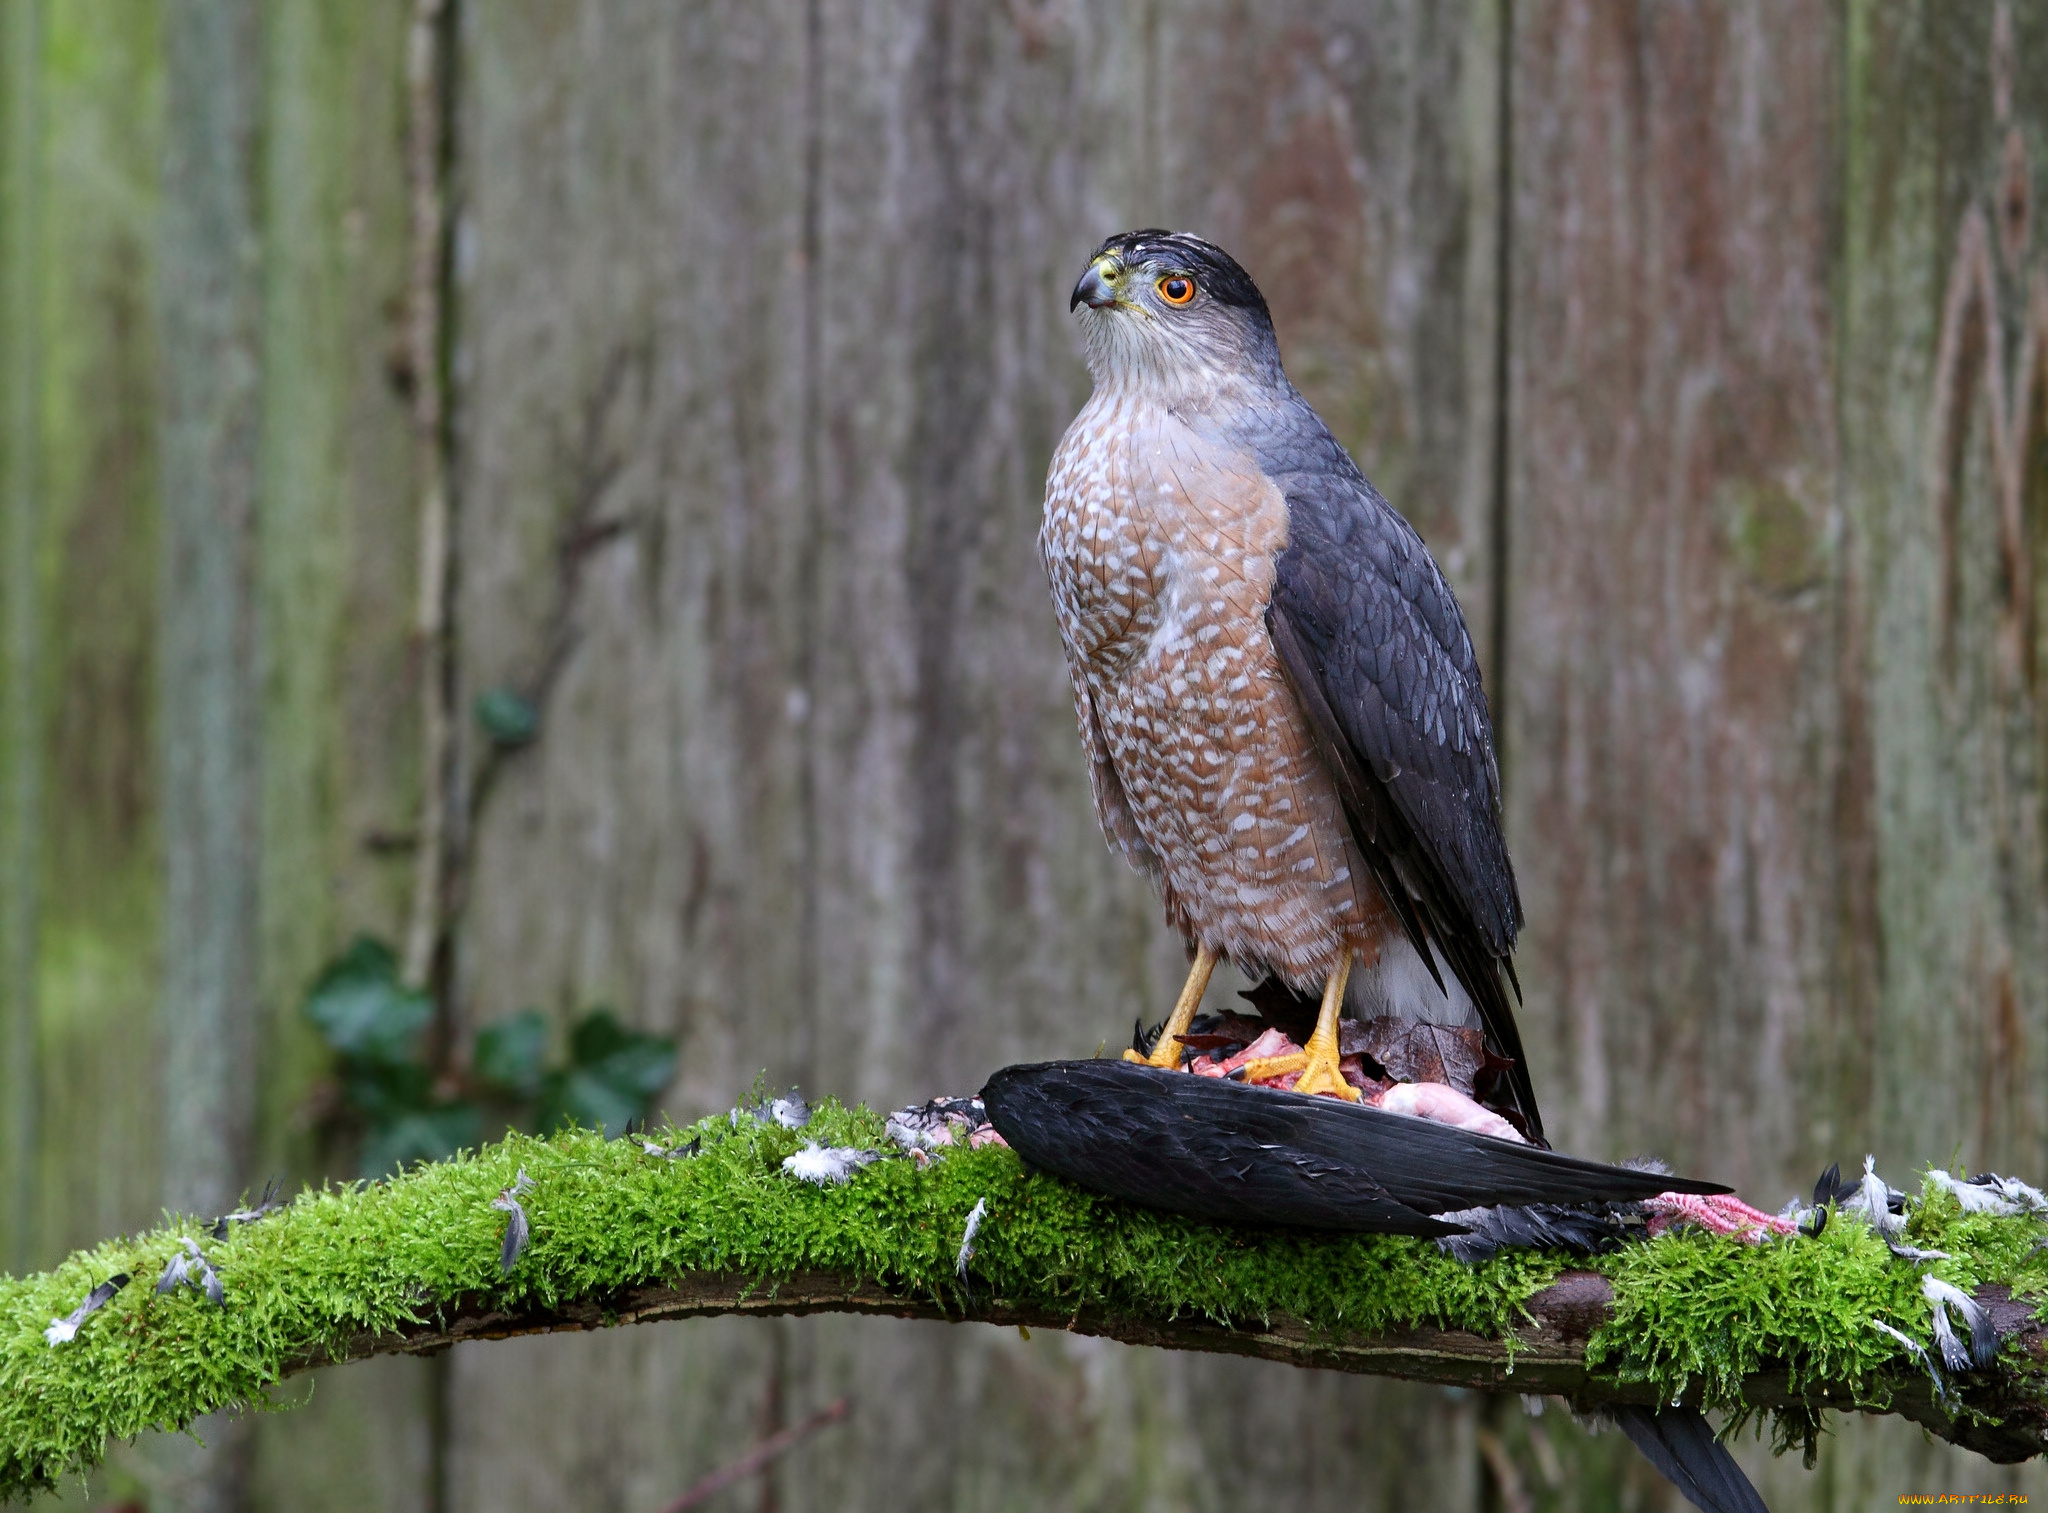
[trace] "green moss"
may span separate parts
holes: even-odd
[[[1004,1148],[956,1152],[922,1170],[905,1158],[874,1163],[843,1187],[816,1189],[778,1169],[804,1139],[882,1147],[881,1120],[827,1103],[804,1133],[706,1119],[700,1156],[669,1162],[585,1132],[520,1137],[380,1183],[308,1191],[286,1210],[206,1246],[228,1290],[222,1309],[187,1291],[159,1299],[150,1285],[192,1224],[176,1224],[75,1255],[52,1272],[0,1283],[0,1491],[16,1494],[97,1462],[107,1438],[178,1426],[225,1404],[264,1404],[264,1390],[310,1351],[340,1354],[358,1333],[434,1318],[437,1302],[480,1293],[511,1307],[549,1307],[703,1269],[775,1281],[819,1269],[883,1284],[967,1310],[953,1264],[969,1209],[988,1200],[973,1267],[976,1296],[1056,1310],[1098,1307],[1149,1318],[1193,1314],[1229,1323],[1290,1314],[1318,1327],[1367,1333],[1425,1323],[1499,1336],[1513,1328],[1521,1304],[1568,1263],[1561,1255],[1514,1254],[1469,1271],[1415,1239],[1241,1232],[1145,1212],[1026,1171]],[[1924,1339],[1915,1268],[1896,1263],[1857,1225],[1835,1224],[1821,1241],[1759,1247],[1674,1235],[1606,1261],[1618,1293],[1617,1319],[1594,1342],[1605,1371],[1670,1384],[1696,1380],[1727,1402],[1745,1368],[1783,1357],[1813,1379],[1867,1380],[1894,1355],[1862,1320],[1875,1310]],[[1939,1198],[1928,1206],[1923,1241],[1958,1251],[1943,1272],[1964,1285],[2003,1279],[2048,1288],[2048,1266],[2024,1256],[2038,1225],[1960,1217]],[[510,1278],[497,1270],[505,1217],[489,1204],[523,1166],[534,1184],[523,1196],[534,1238]],[[49,1347],[41,1331],[116,1270],[137,1279],[65,1345]]]
[[[571,1131],[544,1140],[523,1136],[383,1182],[306,1192],[286,1210],[206,1246],[227,1288],[219,1310],[188,1291],[159,1299],[151,1284],[193,1223],[178,1223],[74,1255],[54,1271],[0,1284],[0,1492],[16,1494],[97,1462],[106,1439],[179,1426],[228,1403],[256,1403],[289,1363],[317,1349],[339,1354],[355,1334],[433,1318],[436,1301],[483,1292],[510,1306],[544,1307],[704,1269],[758,1277],[765,1287],[800,1270],[823,1270],[890,1285],[964,1310],[968,1301],[953,1269],[967,1214],[979,1198],[990,1205],[973,1266],[976,1295],[1070,1310],[1099,1305],[1152,1317],[1194,1313],[1227,1322],[1288,1313],[1322,1326],[1369,1331],[1425,1322],[1499,1335],[1513,1323],[1519,1303],[1558,1271],[1558,1258],[1516,1255],[1470,1271],[1410,1239],[1246,1234],[1133,1209],[1027,1172],[1001,1147],[956,1152],[922,1170],[906,1158],[874,1163],[843,1187],[817,1188],[782,1174],[779,1163],[805,1140],[883,1147],[882,1121],[868,1112],[824,1104],[804,1134],[715,1118],[701,1122],[702,1154],[675,1161],[646,1157],[634,1144]],[[489,1205],[522,1166],[535,1184],[523,1197],[533,1239],[509,1279],[497,1270],[505,1217]],[[136,1280],[63,1346],[49,1347],[41,1331],[117,1270]]]
[[[1828,1390],[1833,1406],[1885,1407],[1890,1399],[1884,1376],[1899,1369],[1902,1347],[1869,1323],[1879,1318],[1926,1346],[1932,1343],[1931,1311],[1919,1288],[1926,1270],[1970,1292],[1990,1282],[2007,1284],[2022,1297],[2048,1291],[2048,1251],[2037,1247],[2045,1228],[2037,1218],[1964,1215],[1953,1197],[1929,1182],[1913,1212],[1907,1236],[1919,1248],[1948,1251],[1951,1258],[1925,1267],[1898,1260],[1866,1225],[1852,1220],[1831,1222],[1818,1239],[1753,1246],[1687,1229],[1595,1262],[1615,1286],[1612,1319],[1588,1342],[1587,1363],[1608,1379],[1653,1384],[1661,1401],[1695,1390],[1705,1407],[1740,1409],[1743,1378],[1768,1369],[1785,1369],[1794,1392]],[[1815,1421],[1802,1415],[1791,1437],[1810,1437]]]

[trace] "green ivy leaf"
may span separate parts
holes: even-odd
[[[349,1062],[344,1069],[343,1087],[346,1103],[374,1125],[388,1123],[433,1106],[431,1073],[423,1063],[412,1061],[382,1062]]]
[[[486,1026],[477,1033],[471,1065],[476,1076],[525,1100],[538,1095],[545,1079],[545,1058],[549,1030],[547,1018],[537,1009],[526,1009]]]
[[[411,1053],[413,1041],[433,1018],[433,1003],[426,994],[407,988],[399,981],[395,956],[386,944],[368,937],[360,937],[321,973],[309,993],[302,1010],[332,1048],[353,1061],[387,1064],[404,1062]]]
[[[539,1126],[544,1132],[572,1123],[603,1130],[608,1137],[617,1135],[632,1119],[645,1117],[654,1099],[671,1081],[677,1052],[673,1040],[626,1030],[606,1008],[593,1009],[571,1032],[571,1066],[548,1075],[542,1091],[539,1110]]]
[[[583,1069],[550,1074],[538,1108],[538,1125],[543,1134],[570,1125],[602,1130],[607,1139],[621,1134],[629,1122],[644,1115],[644,1101],[601,1077]]]
[[[502,747],[518,747],[529,743],[538,735],[539,712],[533,703],[513,689],[501,686],[483,691],[474,701],[473,713],[478,725],[493,742]]]
[[[608,1007],[595,1008],[574,1028],[571,1038],[572,1065],[595,1074],[647,1102],[666,1087],[672,1076],[677,1053],[674,1040],[629,1030],[620,1025]]]
[[[676,1059],[674,1042],[652,1037],[636,1037],[635,1042],[582,1069],[602,1079],[645,1104],[649,1103],[667,1086],[672,1077]]]
[[[600,1006],[593,1009],[573,1027],[570,1038],[570,1050],[572,1065],[588,1065],[600,1061],[631,1044],[638,1037],[619,1023],[610,1007]]]
[[[386,1123],[375,1124],[365,1138],[361,1158],[361,1175],[373,1178],[395,1173],[411,1162],[441,1160],[478,1141],[480,1126],[479,1111],[467,1103],[451,1103],[404,1114]]]

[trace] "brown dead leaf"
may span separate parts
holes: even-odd
[[[1358,1027],[1359,1034],[1340,1039],[1340,1051],[1350,1053],[1354,1037],[1358,1049],[1378,1063],[1397,1081],[1445,1083],[1470,1097],[1478,1098],[1482,1087],[1488,1087],[1511,1063],[1489,1051],[1482,1031],[1382,1015]]]
[[[1196,1051],[1213,1051],[1250,1044],[1272,1026],[1269,1022],[1231,1013],[1197,1019],[1200,1030],[1192,1030],[1181,1038],[1183,1045]]]

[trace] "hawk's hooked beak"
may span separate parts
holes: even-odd
[[[1103,309],[1118,303],[1117,287],[1123,277],[1123,271],[1114,258],[1104,256],[1092,263],[1075,287],[1070,300],[1070,312],[1085,303],[1092,309]]]

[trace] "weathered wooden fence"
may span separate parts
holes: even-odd
[[[0,637],[0,1244],[26,1267],[218,1185],[318,1169],[301,1109],[320,1060],[294,1009],[317,963],[357,930],[404,937],[421,833],[424,699],[449,717],[445,974],[456,1030],[535,1003],[562,1014],[602,1000],[683,1043],[676,1113],[722,1106],[755,1074],[889,1103],[973,1086],[1004,1060],[1088,1052],[1170,997],[1180,965],[1150,900],[1096,836],[1032,537],[1046,457],[1085,391],[1064,295],[1096,239],[1139,223],[1196,228],[1235,249],[1268,291],[1294,376],[1438,552],[1474,619],[1501,719],[1513,845],[1528,902],[1526,1034],[1561,1143],[1597,1157],[1653,1149],[1774,1203],[1833,1158],[1948,1159],[2048,1176],[2048,635],[2033,587],[2048,576],[2048,251],[2031,200],[2048,182],[2048,12],[2028,4],[1422,0],[575,3],[13,0],[0,12]],[[352,1367],[208,1456],[145,1444],[100,1489],[154,1483],[164,1505],[315,1508],[652,1508],[766,1431],[846,1393],[854,1413],[781,1466],[772,1491],[786,1508],[1182,1507],[1649,1506],[1665,1495],[1625,1448],[1472,1396],[996,1330],[817,1319],[708,1321]],[[1780,1510],[2048,1484],[1877,1425],[1848,1424],[1812,1473],[1751,1456]],[[448,215],[438,279],[446,428],[416,426],[417,110],[437,111],[423,162]],[[438,436],[450,491],[447,675],[420,624],[421,435]],[[498,686],[540,695],[538,741],[494,759],[466,711]],[[407,74],[418,10],[437,66]]]

